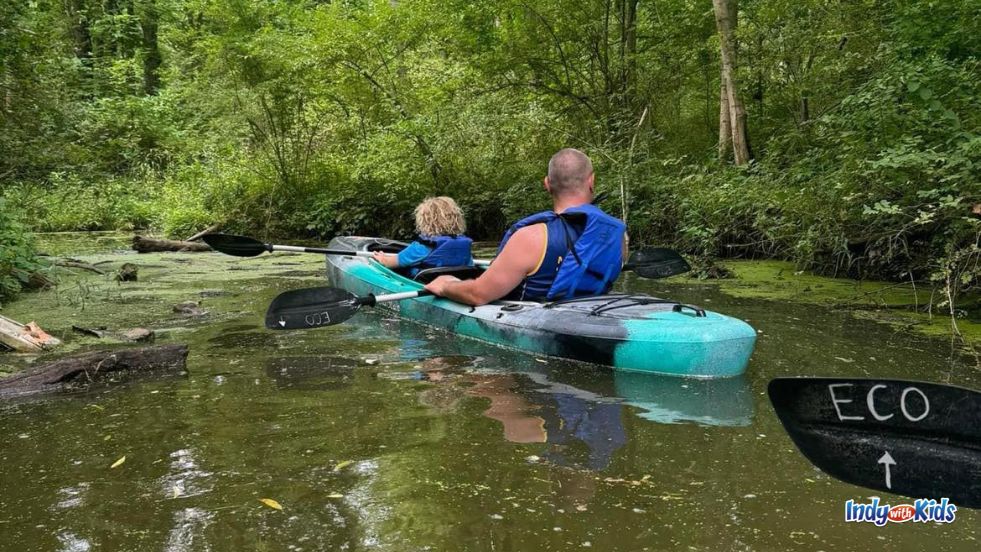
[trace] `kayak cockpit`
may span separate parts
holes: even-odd
[[[418,272],[412,279],[418,283],[427,284],[439,276],[450,275],[462,280],[476,279],[484,272],[483,268],[472,266],[452,266],[448,267],[439,267],[424,269]]]

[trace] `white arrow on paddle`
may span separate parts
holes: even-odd
[[[887,450],[884,454],[877,462],[884,465],[885,469],[885,483],[887,488],[891,490],[891,480],[890,465],[896,465],[896,461],[895,461]]]

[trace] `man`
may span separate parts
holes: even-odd
[[[556,153],[549,162],[544,187],[552,196],[553,210],[529,216],[512,226],[502,240],[497,256],[489,268],[476,280],[461,281],[451,276],[441,276],[425,287],[434,294],[466,304],[478,306],[503,298],[515,300],[547,301],[606,293],[619,274],[626,254],[625,224],[592,205],[594,181],[592,164],[586,155],[575,149],[567,148]]]

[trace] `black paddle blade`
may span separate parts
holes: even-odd
[[[676,251],[665,248],[643,248],[632,253],[629,258],[623,270],[632,270],[640,277],[652,279],[664,278],[688,272],[692,268]]]
[[[958,507],[981,508],[981,393],[963,388],[930,383],[896,380],[809,378],[779,378],[771,381],[768,388],[770,400],[785,429],[804,456],[824,472],[847,483],[916,498],[939,499],[946,497]]]
[[[305,329],[339,324],[354,315],[360,308],[358,297],[342,289],[329,287],[319,287],[287,291],[277,296],[269,306],[265,319],[265,328],[278,330],[295,329]]]
[[[217,233],[219,234],[207,234],[200,238],[213,249],[225,254],[241,257],[250,257],[257,256],[269,250],[265,244],[259,241],[249,237]]]

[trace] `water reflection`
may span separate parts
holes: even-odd
[[[75,486],[66,487],[58,490],[58,494],[60,499],[54,506],[55,509],[63,509],[76,508],[84,504],[85,494],[88,490],[90,486],[86,481]]]
[[[671,424],[688,422],[708,426],[749,426],[753,415],[753,400],[748,381],[744,376],[711,380],[682,378],[623,372],[613,373],[616,394],[633,406],[644,410],[638,415],[642,418],[659,423]]]
[[[181,449],[170,453],[170,472],[162,478],[160,485],[163,496],[173,498],[203,494],[212,491],[213,485],[210,480],[212,474],[200,468],[195,458],[195,451],[191,449]]]
[[[91,548],[91,544],[87,539],[80,537],[73,533],[67,531],[58,534],[58,540],[61,547],[58,552],[88,552]]]
[[[359,364],[356,359],[330,355],[312,355],[308,356],[275,357],[268,360],[265,370],[266,375],[270,377],[279,389],[318,390],[328,391],[344,389],[350,386],[353,380],[355,369]]]
[[[204,529],[212,522],[213,514],[199,508],[191,507],[177,511],[174,515],[174,524],[169,534],[164,548],[165,552],[187,552],[193,550],[201,549],[201,547],[195,547],[196,536],[200,541],[200,536],[204,533]]]
[[[662,424],[691,424],[699,426],[747,426],[752,422],[754,403],[746,377],[717,380],[703,380],[614,371],[555,359],[542,359],[464,339],[442,340],[426,335],[432,331],[410,323],[390,324],[388,328],[398,333],[399,343],[396,356],[399,361],[412,362],[415,371],[378,374],[383,377],[425,381],[432,385],[420,392],[419,402],[442,413],[455,410],[463,397],[479,397],[490,401],[483,415],[500,423],[502,437],[512,443],[543,443],[547,445],[542,459],[557,465],[600,471],[608,467],[615,455],[629,440],[623,421],[632,416]]]

